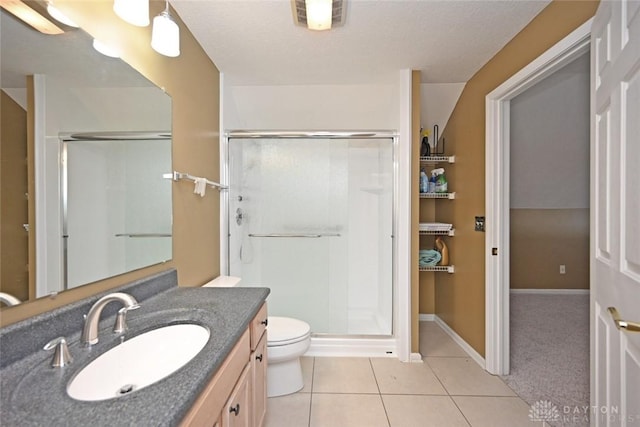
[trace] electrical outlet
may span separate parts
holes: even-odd
[[[474,230],[477,231],[484,232],[485,230],[485,217],[483,216],[476,216],[475,219],[475,223]]]
[[[566,274],[566,267],[565,265],[561,265],[560,264],[559,269],[560,274]]]

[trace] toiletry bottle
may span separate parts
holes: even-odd
[[[431,177],[428,184],[428,192],[431,193],[435,193],[436,179],[436,175],[434,171],[431,172]]]
[[[444,169],[443,168],[433,169],[436,173],[435,193],[446,193],[448,190],[448,184],[444,173]]]
[[[440,236],[438,236],[435,240],[435,247],[438,252],[440,252],[441,256],[440,265],[444,266],[449,265],[449,260],[448,247]]]
[[[428,179],[425,171],[424,168],[421,168],[419,185],[419,189],[420,193],[427,193],[428,191]]]

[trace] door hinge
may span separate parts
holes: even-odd
[[[491,252],[492,254],[492,256],[497,256],[498,254],[498,249],[497,247],[493,247]]]

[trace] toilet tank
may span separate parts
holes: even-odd
[[[220,276],[202,285],[202,287],[232,287],[241,286],[241,278],[233,276]]]

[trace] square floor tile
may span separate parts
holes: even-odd
[[[446,391],[434,374],[428,364],[424,363],[406,363],[394,358],[372,358],[371,361],[380,392],[383,394],[417,394],[440,395],[447,395]]]
[[[498,377],[490,374],[480,367],[476,362],[469,358],[442,358],[438,357],[432,358],[429,357],[424,359],[429,365],[437,377],[450,395],[494,396],[516,396],[514,392]]]
[[[317,357],[315,359],[313,377],[313,393],[379,393],[369,358],[347,358]]]
[[[312,396],[311,408],[310,427],[389,427],[381,396],[376,394],[322,394],[314,393]]]
[[[449,396],[425,396],[403,395],[383,395],[382,397],[390,423],[390,427],[468,427],[469,425],[457,407]]]
[[[518,397],[489,397],[455,396],[454,400],[472,427],[527,427],[542,426],[543,422],[534,422],[529,419],[529,405]]]
[[[419,323],[419,346],[422,356],[433,357],[468,357],[468,354],[441,328],[436,322],[430,321],[423,321]]]
[[[309,422],[311,399],[311,394],[298,392],[293,394],[278,397],[268,398],[267,403],[267,412],[264,427],[309,427]]]

